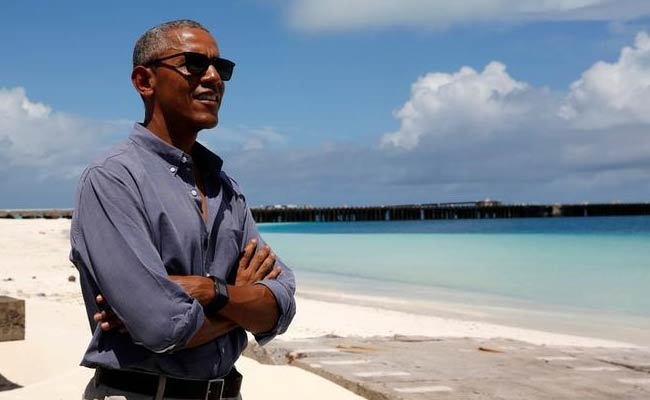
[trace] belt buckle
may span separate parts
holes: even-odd
[[[206,391],[206,395],[204,400],[214,400],[221,399],[222,397],[224,385],[224,379],[214,379],[208,381]],[[218,397],[212,397],[217,393],[218,393]]]

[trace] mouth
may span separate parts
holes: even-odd
[[[211,92],[204,92],[195,95],[192,97],[196,100],[198,100],[205,103],[214,104],[218,103],[220,101],[220,97],[217,93]]]

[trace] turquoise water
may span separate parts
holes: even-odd
[[[348,277],[363,278],[368,293],[372,293],[374,282],[381,282],[381,286],[407,284],[423,288],[444,288],[461,292],[493,295],[545,305],[555,305],[649,317],[650,313],[650,217],[610,217],[602,218],[424,221],[264,224],[258,225],[264,237],[281,257],[295,270],[300,282],[318,276],[326,276],[343,281]]]

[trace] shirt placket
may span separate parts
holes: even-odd
[[[207,258],[204,266],[206,274],[208,272],[215,273],[210,271],[210,267],[215,257],[215,249],[218,236],[219,226],[223,221],[223,209],[226,205],[223,199],[223,190],[222,185],[216,180],[220,177],[216,174],[209,174],[206,178],[204,184],[205,184],[208,200],[209,219],[210,223],[208,227],[209,239],[207,250]]]
[[[190,198],[193,200],[194,207],[200,226],[201,259],[202,271],[194,271],[200,273],[204,276],[207,271],[206,266],[208,259],[207,255],[209,239],[209,235],[207,227],[202,215],[201,204],[201,197],[199,193],[199,189],[197,183],[194,178],[193,169],[193,162],[189,156],[183,154],[180,158],[180,165],[179,167],[186,179],[183,179],[184,183],[188,189]],[[207,186],[205,196],[208,203],[208,217],[209,219],[213,218],[212,211],[209,206]]]

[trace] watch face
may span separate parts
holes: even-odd
[[[218,287],[218,297],[223,301],[223,305],[221,307],[225,306],[225,304],[227,304],[229,300],[229,296],[226,282],[223,280],[217,278],[216,282]]]
[[[204,313],[209,314],[214,314],[222,308],[228,303],[229,299],[227,285],[225,281],[221,279],[211,275],[207,276],[214,281],[215,295],[213,299],[209,304],[204,307]]]

